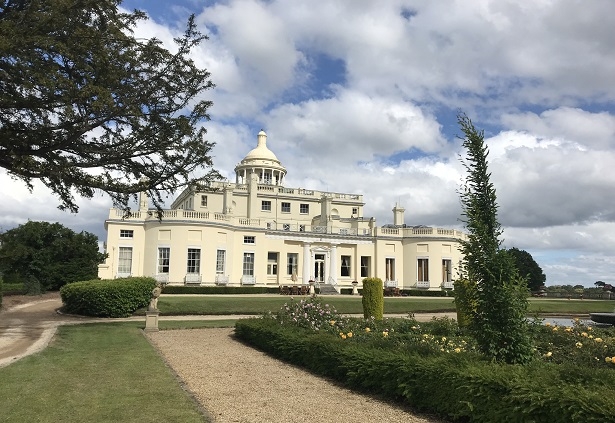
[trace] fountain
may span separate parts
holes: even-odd
[[[593,322],[601,324],[615,325],[615,312],[607,313],[609,312],[604,312],[602,313],[590,313],[590,318]]]

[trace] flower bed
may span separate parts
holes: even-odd
[[[535,358],[529,365],[517,366],[491,363],[478,353],[472,339],[463,335],[453,320],[440,319],[420,324],[411,318],[381,321],[345,318],[317,299],[288,302],[279,313],[271,313],[260,319],[240,320],[235,327],[237,336],[250,344],[279,358],[304,367],[318,374],[336,379],[354,389],[379,394],[421,410],[433,412],[454,420],[485,422],[503,421],[512,422],[534,422],[610,422],[615,414],[615,351],[612,331],[591,330],[579,324],[571,328],[535,325],[532,329],[535,340]]]

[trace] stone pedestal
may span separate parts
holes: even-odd
[[[352,283],[352,295],[359,295],[358,288],[357,289],[358,284],[356,283]]]
[[[159,331],[158,325],[159,311],[146,311],[146,322],[145,329],[143,329],[147,332],[152,332]]]
[[[310,283],[309,292],[309,294],[313,296],[314,294],[315,296],[315,292],[314,283]]]

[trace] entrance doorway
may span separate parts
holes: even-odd
[[[315,254],[314,267],[314,275],[315,281],[319,283],[323,283],[325,280],[325,254]]]

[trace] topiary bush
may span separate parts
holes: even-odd
[[[111,280],[95,280],[71,283],[62,287],[60,293],[64,305],[63,310],[68,313],[99,317],[125,317],[129,316],[138,309],[148,305],[152,295],[152,291],[157,282],[152,278],[146,277],[133,277]]]
[[[383,282],[380,278],[363,278],[362,302],[364,315],[365,319],[372,318],[379,320],[383,319],[384,304]]]

